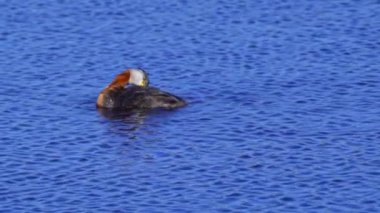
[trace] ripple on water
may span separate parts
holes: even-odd
[[[111,1],[51,2],[22,1],[10,2],[0,7],[0,23],[6,24],[0,38],[4,48],[0,49],[1,90],[0,149],[0,212],[71,212],[84,211],[107,212],[321,212],[379,212],[379,206],[379,123],[380,108],[379,81],[379,16],[377,3],[340,1],[315,3],[306,1],[244,2],[236,3],[222,0],[199,2],[141,2],[131,0],[127,3]],[[94,104],[98,92],[119,72],[128,67],[142,67],[148,71],[153,85],[185,98],[189,103],[188,107],[167,112],[116,114],[96,110]]]

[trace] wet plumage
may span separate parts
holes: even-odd
[[[103,100],[105,101],[104,106],[106,108],[118,108],[131,109],[144,108],[142,109],[151,108],[164,108],[168,109],[180,107],[186,105],[186,103],[183,99],[169,93],[165,92],[153,87],[130,86],[126,88],[120,87],[110,91]]]

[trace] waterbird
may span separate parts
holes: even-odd
[[[149,109],[161,108],[164,109],[172,109],[185,106],[187,104],[185,100],[177,96],[154,87],[149,87],[149,80],[147,72],[141,69],[131,68],[117,75],[109,85],[99,93],[96,103],[97,108],[115,109],[124,110]]]

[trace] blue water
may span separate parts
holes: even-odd
[[[0,3],[0,201],[0,212],[380,212],[380,2],[345,0],[323,1],[228,1],[221,0],[199,1],[109,1],[85,0],[29,1],[13,0]],[[95,107],[96,95],[111,81],[114,76],[128,67],[143,67],[150,75],[151,84],[188,100],[189,104],[186,108],[125,116],[115,116],[98,112]]]

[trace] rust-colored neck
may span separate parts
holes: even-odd
[[[103,107],[105,96],[108,93],[114,89],[126,86],[128,84],[131,74],[129,70],[126,70],[115,77],[113,81],[103,90],[101,92],[98,97],[97,102],[97,106],[99,107]]]
[[[113,81],[108,85],[106,89],[109,88],[111,89],[117,87],[123,87],[128,84],[131,74],[129,70],[127,70],[122,73],[121,73],[115,77]]]

